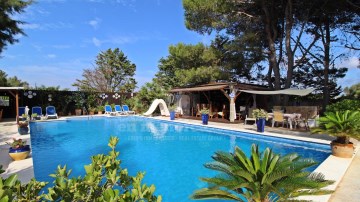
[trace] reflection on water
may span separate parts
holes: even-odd
[[[153,122],[150,122],[146,123],[146,124],[149,130],[155,139],[163,139],[166,135],[166,134],[168,131],[168,124],[164,124],[162,123],[161,122],[160,127],[156,127]]]

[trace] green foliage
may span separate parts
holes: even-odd
[[[244,201],[239,197],[243,197],[250,201],[271,201],[284,200],[303,195],[318,195],[331,193],[328,190],[319,190],[334,182],[325,180],[323,175],[304,171],[307,168],[316,164],[313,160],[300,158],[297,154],[290,154],[283,156],[278,155],[273,153],[271,149],[267,148],[261,153],[257,145],[253,144],[251,148],[251,156],[248,158],[242,150],[238,147],[235,148],[234,153],[216,152],[213,158],[215,162],[205,164],[205,167],[220,172],[220,174],[211,178],[201,178],[201,180],[209,184],[209,188],[205,188],[195,191],[191,197],[193,199],[222,199],[238,201]]]
[[[169,109],[170,112],[172,112],[176,111],[177,107],[176,105],[170,105],[168,109]]]
[[[201,112],[199,113],[204,114],[209,114],[209,109],[205,108],[199,111]]]
[[[267,121],[268,117],[268,113],[263,109],[254,109],[252,113],[253,117],[258,118],[256,119],[261,118],[265,118]]]
[[[19,37],[16,37],[16,35],[25,35],[24,31],[18,26],[25,23],[24,22],[17,19],[19,19],[18,13],[19,14],[24,13],[25,9],[34,1],[30,0],[25,1],[23,0],[3,0],[1,1],[0,2],[0,17],[1,21],[0,32],[0,54],[8,44],[13,44],[19,41]]]
[[[222,72],[218,64],[219,61],[215,54],[215,50],[200,43],[194,45],[190,45],[179,43],[180,44],[169,46],[169,55],[165,58],[161,58],[159,62],[159,71],[156,75],[156,82],[160,85],[166,88],[171,88],[176,86],[193,85],[193,84],[206,83],[212,80],[227,79],[226,74],[219,73]]]
[[[345,99],[343,100],[342,100],[327,106],[326,108],[326,112],[332,112],[334,113],[338,111],[339,112],[343,112],[347,110],[354,111],[360,110],[360,100],[355,100]]]
[[[208,83],[212,81],[221,80],[227,80],[229,77],[217,67],[206,67],[202,66],[202,67],[187,69],[189,70],[184,70],[180,69],[175,71],[175,75],[176,77],[179,81],[178,86],[196,85],[201,84]]]
[[[332,136],[337,137],[337,143],[348,144],[350,140],[348,139],[351,137],[356,139],[360,139],[360,111],[355,111],[345,110],[347,111],[333,112],[326,112],[324,117],[319,117],[319,127],[312,129],[312,133],[328,134]]]
[[[85,77],[81,80],[77,79],[77,81],[72,85],[78,87],[78,89],[83,91],[102,92],[133,92],[136,86],[136,82],[133,77],[135,74],[136,69],[136,65],[131,62],[119,48],[113,49],[115,50],[109,49],[104,52],[99,53],[95,62],[96,66],[95,69],[85,69],[82,76]]]
[[[11,148],[16,149],[24,147],[26,145],[26,141],[24,141],[21,139],[19,139],[13,138],[13,142],[7,142],[5,143],[11,146]]]
[[[349,87],[346,87],[344,90],[346,96],[350,98],[360,99],[360,83],[356,83],[358,84],[355,84]]]
[[[152,81],[154,82],[151,82],[145,83],[145,85],[141,87],[136,96],[132,99],[133,103],[132,109],[136,110],[134,111],[142,112],[146,111],[153,101],[153,100],[158,99],[165,99],[167,90],[165,89],[156,82]]]
[[[66,166],[58,166],[56,173],[49,175],[54,178],[54,185],[48,188],[48,193],[40,193],[41,189],[48,183],[43,182],[39,182],[33,179],[27,184],[22,185],[17,179],[17,175],[13,175],[6,179],[0,178],[0,202],[15,201],[43,201],[104,201],[123,202],[138,201],[161,202],[162,198],[154,195],[155,189],[154,185],[149,186],[141,183],[145,173],[140,172],[134,177],[128,175],[128,171],[120,166],[121,162],[118,158],[119,154],[115,149],[119,139],[115,137],[111,137],[108,145],[111,149],[107,155],[101,154],[91,157],[91,164],[84,166],[86,173],[84,177],[70,178],[71,170],[68,170]]]
[[[9,87],[22,87],[29,88],[29,86],[28,82],[24,81],[22,81],[15,76],[13,77],[6,77],[8,76],[4,71],[0,70],[0,86]],[[1,53],[1,49],[0,51]]]

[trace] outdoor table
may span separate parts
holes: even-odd
[[[293,129],[292,124],[293,121],[296,122],[294,121],[301,118],[301,114],[299,113],[284,113],[283,115],[287,120],[290,125],[290,130],[292,130]],[[268,118],[271,119],[272,119],[274,115],[272,114],[274,113],[268,113]]]

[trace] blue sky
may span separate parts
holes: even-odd
[[[153,78],[158,69],[157,67],[159,59],[168,55],[168,47],[179,42],[195,44],[199,42],[209,43],[211,37],[201,35],[195,32],[187,30],[184,24],[184,13],[181,0],[37,0],[36,4],[31,5],[26,12],[16,17],[28,23],[22,26],[27,36],[19,36],[20,42],[9,46],[3,52],[0,61],[0,68],[10,76],[16,76],[22,80],[27,81],[32,86],[38,85],[55,86],[59,85],[63,88],[71,88],[76,79],[80,79],[84,68],[93,68],[96,57],[100,52],[112,48],[119,48],[123,51],[130,61],[137,65],[136,78],[139,87]],[[360,70],[356,68],[357,58],[351,58],[343,62],[344,66],[351,67],[346,78],[340,81],[341,85],[348,86],[359,82]]]

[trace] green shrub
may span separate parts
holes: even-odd
[[[114,150],[119,140],[117,137],[111,137],[108,144],[111,150],[107,155],[101,154],[91,157],[91,164],[84,166],[86,173],[84,177],[68,178],[72,170],[67,170],[66,166],[58,166],[56,173],[51,175],[54,179],[53,186],[48,189],[48,193],[40,193],[42,189],[46,186],[47,182],[39,182],[33,179],[28,183],[24,185],[17,179],[17,175],[12,175],[6,179],[0,178],[0,202],[17,201],[71,201],[101,201],[128,202],[137,201],[160,202],[163,198],[154,195],[155,189],[154,185],[149,186],[141,183],[145,173],[140,172],[134,177],[128,175],[128,170],[120,167],[121,161],[117,159],[120,153]]]
[[[360,100],[355,100],[345,99],[343,100],[342,100],[333,104],[327,106],[326,108],[326,112],[334,112],[332,113],[341,112],[345,112],[346,110],[355,111],[360,110]]]
[[[320,173],[311,173],[303,170],[309,167],[318,164],[311,159],[304,159],[294,153],[283,156],[273,153],[271,149],[267,148],[261,153],[257,145],[253,144],[251,148],[251,156],[247,157],[245,153],[240,148],[236,146],[233,153],[229,153],[220,151],[215,153],[212,157],[215,161],[210,163],[205,164],[205,167],[218,172],[217,176],[209,178],[200,178],[200,180],[208,184],[208,188],[203,188],[195,191],[191,196],[192,199],[200,200],[209,199],[219,199],[237,201],[245,201],[241,198],[245,198],[249,201],[287,201],[295,197],[305,195],[319,195],[332,193],[332,191],[321,189],[333,183],[333,181],[324,180],[324,175]]]

